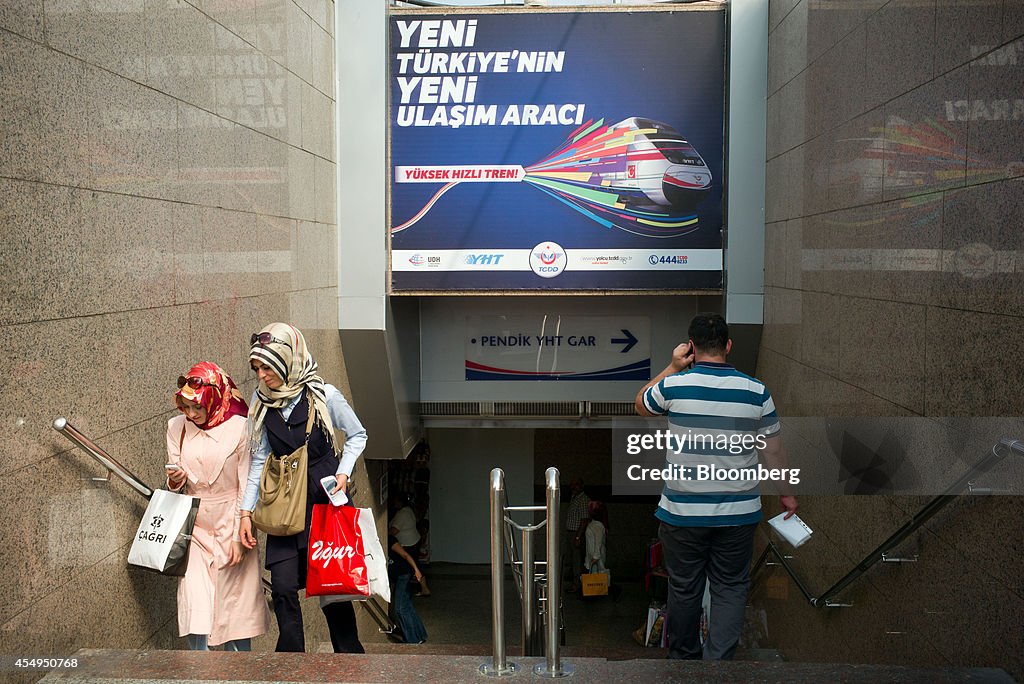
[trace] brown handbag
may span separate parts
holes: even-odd
[[[289,536],[304,531],[305,525],[307,486],[307,447],[314,420],[315,412],[312,400],[310,400],[305,440],[304,444],[289,455],[278,457],[271,454],[265,463],[260,479],[259,498],[252,516],[253,525],[268,534],[278,536]]]

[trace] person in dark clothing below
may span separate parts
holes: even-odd
[[[336,476],[336,487],[346,491],[350,476],[367,440],[366,431],[341,393],[332,385],[325,383],[300,331],[287,323],[272,323],[251,337],[250,363],[260,382],[252,398],[248,416],[252,457],[247,486],[240,510],[240,539],[248,549],[256,545],[251,517],[257,501],[261,474],[268,457],[283,457],[307,443],[307,491],[305,529],[290,536],[267,535],[266,566],[271,572],[272,598],[279,629],[276,651],[305,652],[304,631],[298,593],[305,586],[308,536],[314,502],[328,504],[329,500],[319,482],[327,475]],[[330,597],[321,597],[320,605],[327,621],[335,652],[363,653],[353,608],[350,602],[330,602]],[[343,449],[334,434],[335,429],[345,434]],[[307,439],[307,423],[312,414],[313,422]]]
[[[666,452],[667,465],[681,470],[680,479],[666,480],[656,515],[669,578],[667,617],[670,659],[733,659],[743,623],[748,588],[753,535],[762,516],[758,480],[702,481],[693,476],[699,467],[715,466],[747,470],[757,466],[759,454],[772,469],[785,467],[779,419],[771,396],[764,384],[725,363],[732,347],[727,324],[720,314],[698,314],[689,325],[689,340],[676,346],[668,366],[638,392],[634,403],[641,416],[669,415],[669,428],[678,438],[679,449]],[[702,649],[698,633],[705,582],[710,582],[713,612],[708,638]],[[780,501],[789,518],[798,508],[795,497],[783,493]],[[728,437],[725,443],[740,449],[720,448],[722,435]]]
[[[388,536],[389,553],[389,572],[392,583],[392,617],[400,629],[406,643],[421,644],[427,640],[427,632],[415,608],[409,585],[414,578],[418,582],[424,579],[411,551],[416,550],[412,547],[405,548],[393,534]]]

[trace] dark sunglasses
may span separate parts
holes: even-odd
[[[215,385],[205,382],[199,378],[193,377],[179,376],[177,383],[177,387],[180,389],[187,385],[194,390],[198,390],[204,386],[217,387]]]
[[[290,344],[283,340],[278,339],[268,332],[262,332],[258,333],[253,333],[250,340],[250,345],[254,345],[258,343],[262,345],[266,345],[272,343],[276,343],[284,345],[291,348]]]

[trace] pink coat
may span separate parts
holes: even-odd
[[[238,540],[239,508],[248,475],[250,458],[245,431],[246,418],[236,415],[210,430],[201,430],[181,414],[169,420],[167,435],[168,462],[180,464],[188,477],[183,492],[198,497],[200,501],[186,573],[178,585],[178,622],[180,636],[190,634],[209,635],[209,645],[216,645],[233,640],[254,637],[267,632],[270,616],[261,585],[258,550],[245,551],[242,562],[233,567],[227,566],[231,543]]]

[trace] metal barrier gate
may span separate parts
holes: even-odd
[[[545,471],[546,505],[508,506],[503,472],[499,467],[491,470],[490,487],[492,609],[493,656],[491,662],[482,665],[479,671],[488,676],[506,676],[516,673],[517,665],[506,660],[504,633],[504,557],[507,552],[521,600],[522,614],[522,656],[540,656],[542,647],[547,661],[534,666],[534,674],[544,677],[559,678],[573,674],[572,666],[560,662],[561,637],[564,630],[561,620],[561,569],[559,527],[560,493],[558,469],[551,467]],[[546,511],[545,520],[534,524],[518,524],[511,517],[513,513]],[[536,561],[533,533],[546,528],[546,561]],[[516,558],[516,531],[519,535],[521,559]],[[545,573],[537,573],[538,566],[544,566]],[[541,626],[543,626],[543,642],[541,642]]]

